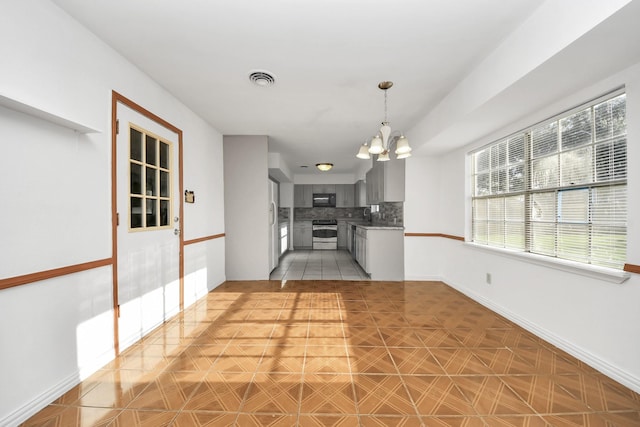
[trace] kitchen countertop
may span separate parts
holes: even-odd
[[[348,218],[340,218],[336,220],[339,222],[345,222],[349,225],[354,225],[369,230],[404,230],[404,226],[400,225],[392,225],[384,223],[372,222],[367,221]],[[297,220],[297,218],[293,223],[311,223],[312,219]]]
[[[390,225],[385,223],[381,223],[362,221],[351,221],[347,220],[347,224],[352,225],[363,228],[369,230],[404,230],[404,227],[400,225]]]

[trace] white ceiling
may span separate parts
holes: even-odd
[[[270,151],[279,153],[294,173],[318,173],[313,166],[318,161],[335,163],[334,173],[353,173],[362,162],[354,157],[358,147],[375,133],[384,117],[384,93],[376,87],[380,81],[390,80],[395,83],[388,93],[388,117],[393,129],[411,129],[424,117],[544,1],[540,0],[316,0],[189,0],[52,0],[224,134],[269,135]],[[251,70],[270,70],[276,77],[276,84],[267,88],[255,86],[247,79]],[[407,134],[413,146],[421,144]]]

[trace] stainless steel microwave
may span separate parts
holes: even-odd
[[[313,193],[313,207],[336,207],[336,193]]]

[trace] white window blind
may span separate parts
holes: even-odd
[[[627,186],[626,94],[619,93],[582,106],[568,113],[533,126],[512,136],[495,142],[472,153],[472,238],[475,243],[566,259],[588,264],[622,269],[626,259]]]

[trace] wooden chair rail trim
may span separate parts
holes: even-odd
[[[40,281],[59,277],[75,273],[112,265],[113,261],[111,257],[106,259],[98,260],[59,268],[18,276],[2,279],[0,279],[0,290],[22,285],[28,284]]]
[[[628,263],[624,265],[624,271],[627,272],[638,274],[640,274],[640,265],[628,264]]]
[[[440,233],[405,233],[405,236],[410,237],[439,237],[451,239],[461,241],[465,241],[464,237],[446,234]]]
[[[184,241],[184,246],[198,243],[210,240],[212,240],[220,238],[225,237],[225,233],[220,233],[222,234],[217,234],[213,235]]]

